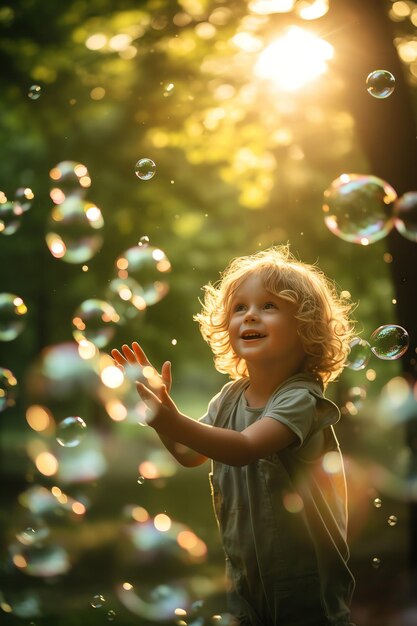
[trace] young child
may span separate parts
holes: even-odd
[[[291,255],[287,246],[279,246],[233,260],[215,285],[206,285],[202,312],[195,316],[203,336],[213,350],[216,368],[232,378],[210,402],[206,414],[197,421],[181,413],[170,397],[171,371],[169,361],[163,364],[158,387],[137,383],[138,392],[154,413],[150,423],[166,447],[181,464],[190,468],[212,459],[210,479],[215,510],[225,554],[231,611],[242,626],[348,626],[349,606],[355,583],[348,566],[346,486],[342,458],[333,427],[340,417],[339,409],[323,393],[326,385],[342,372],[354,330],[349,318],[350,306],[339,297],[333,285],[317,267],[301,263]],[[131,347],[124,345],[121,352],[112,349],[112,355],[119,365],[136,364],[152,367],[136,341]]]

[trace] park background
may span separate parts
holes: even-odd
[[[0,6],[0,182],[3,231],[0,235],[0,292],[13,295],[18,311],[11,316],[7,297],[1,301],[1,366],[13,374],[2,378],[7,398],[1,405],[1,514],[0,611],[2,623],[63,626],[81,624],[227,624],[222,553],[210,500],[207,465],[194,470],[179,468],[164,450],[151,428],[143,426],[132,386],[112,387],[110,349],[138,339],[157,369],[167,358],[173,363],[173,397],[183,411],[198,418],[227,378],[214,370],[212,355],[192,317],[199,311],[203,284],[215,282],[230,258],[289,241],[293,253],[304,262],[317,264],[354,303],[359,335],[366,341],[380,325],[401,324],[411,336],[409,350],[398,360],[371,358],[363,369],[347,369],[327,393],[343,410],[336,430],[345,458],[349,495],[351,567],[358,581],[351,614],[357,626],[410,626],[416,623],[417,515],[415,378],[417,245],[394,230],[368,246],[346,241],[332,233],[324,222],[323,193],[343,173],[379,176],[400,195],[416,189],[417,3],[379,0],[238,0],[122,1],[94,0],[17,0]],[[82,302],[111,303],[119,313],[101,328],[91,320],[91,343],[77,345],[73,333]],[[90,210],[88,226],[64,222],[62,235],[77,242],[71,254],[47,245],[46,235],[54,231],[65,194],[74,203],[75,221]],[[134,303],[118,298],[119,261],[131,247],[136,249],[140,282]],[[366,76],[379,68],[395,76],[395,89],[389,97],[376,99],[367,92]],[[57,440],[64,417],[80,416],[86,424],[78,445],[60,445]],[[298,43],[268,57],[261,72],[258,62],[265,49],[295,27],[303,31]],[[316,59],[306,32],[331,45],[332,54]],[[152,178],[138,178],[135,165],[143,157],[156,163]],[[81,311],[90,327],[87,304]],[[70,168],[82,164],[79,178]]]

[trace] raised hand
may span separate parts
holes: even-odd
[[[169,393],[172,385],[171,362],[167,361],[162,365],[161,374],[158,374],[157,370],[151,364],[143,350],[137,342],[133,342],[130,348],[126,343],[122,347],[122,354],[118,349],[114,349],[110,352],[117,364],[124,368],[128,365],[134,366],[139,364],[143,368],[147,367],[152,368],[151,376],[153,384],[152,385],[153,391],[159,387],[165,386],[168,393]]]

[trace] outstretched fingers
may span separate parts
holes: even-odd
[[[162,366],[161,373],[161,377],[164,384],[165,385],[168,392],[168,394],[170,390],[172,385],[172,380],[171,363],[167,360]]]
[[[137,362],[143,366],[151,365],[145,353],[138,343],[139,342],[133,342],[132,345],[133,351]]]
[[[122,354],[116,349],[112,349],[111,352],[111,354],[114,359],[117,363],[119,365],[123,366],[126,364],[126,360]]]

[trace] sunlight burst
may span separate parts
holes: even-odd
[[[328,42],[299,27],[291,26],[284,34],[269,45],[262,51],[255,66],[255,73],[259,78],[271,80],[279,89],[286,91],[294,91],[302,87],[324,73],[327,69],[327,61],[333,57],[334,49]]]

